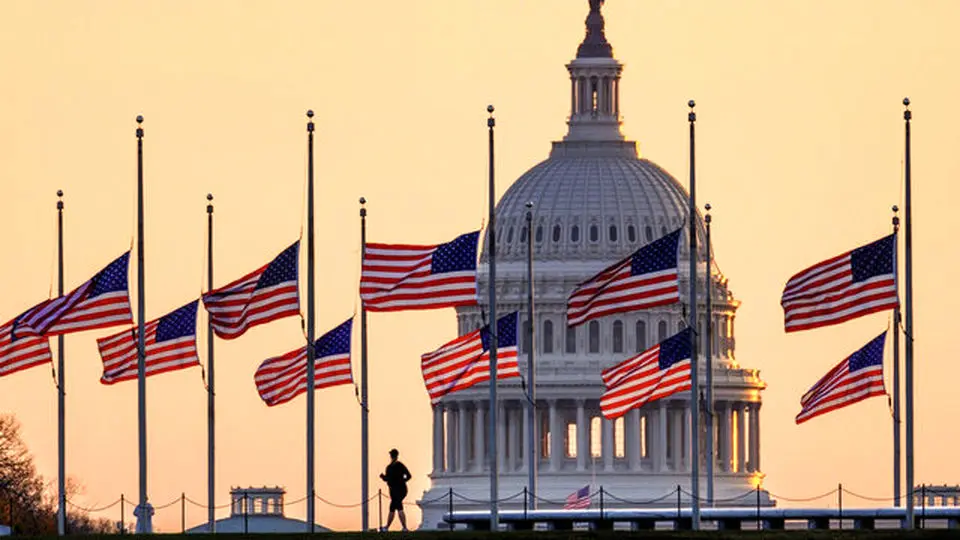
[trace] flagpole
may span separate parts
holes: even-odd
[[[64,335],[59,333],[58,338],[58,470],[58,513],[57,517],[58,535],[66,535],[66,516],[65,443],[65,350]],[[56,207],[58,214],[58,297],[63,295],[64,282],[63,255],[63,191],[58,189],[57,194],[58,199]]]
[[[706,429],[706,494],[707,504],[712,507],[714,499],[714,410],[713,389],[712,312],[712,281],[711,216],[711,205],[706,203],[705,208],[707,212],[704,218],[706,226],[706,260],[705,293],[706,309],[705,332],[706,337],[704,345],[705,349],[706,371],[706,401],[704,410]],[[738,430],[743,428],[738,425]]]
[[[489,325],[490,330],[489,371],[490,378],[489,409],[489,439],[491,443],[488,449],[490,468],[490,531],[497,531],[499,527],[498,504],[498,432],[497,428],[498,414],[497,381],[497,357],[498,335],[496,295],[496,274],[495,209],[494,134],[495,120],[493,116],[494,107],[490,104],[486,109],[490,115],[487,121],[488,131],[489,173],[488,198],[489,213],[487,230],[489,261],[489,310],[490,314]]]
[[[695,171],[695,128],[696,114],[692,109],[696,106],[694,100],[687,102],[691,110],[688,114],[690,133],[689,239],[690,296],[689,325],[691,329],[691,391],[690,395],[691,427],[690,461],[691,465],[691,525],[694,530],[698,530],[700,526],[699,475],[700,458],[699,453],[699,379],[697,305],[697,245]]]
[[[138,287],[137,353],[138,359],[138,414],[139,456],[139,500],[136,532],[141,533],[152,533],[152,519],[153,509],[148,507],[147,486],[146,404],[145,355],[145,334],[144,330],[145,312],[144,226],[143,205],[143,140],[144,131],[142,127],[143,117],[139,114],[136,119],[138,126],[136,130],[137,144],[137,253]]]
[[[912,268],[912,231],[911,208],[911,145],[910,141],[912,113],[909,109],[910,99],[904,97],[903,102],[905,109],[903,115],[905,126],[905,279],[905,311],[905,414],[906,418],[905,441],[905,481],[907,485],[906,528],[914,529],[914,467],[913,368],[913,344],[914,340],[913,323]]]
[[[897,290],[898,303],[894,310],[893,339],[893,397],[892,402],[893,414],[893,478],[894,506],[899,507],[901,503],[900,497],[901,489],[900,483],[901,479],[900,469],[901,457],[900,412],[900,341],[899,328],[900,320],[898,267],[897,262],[898,237],[899,225],[898,208],[895,204],[892,208],[894,215],[892,219],[894,239],[894,266],[895,286]]]
[[[526,224],[527,228],[527,267],[528,299],[527,297],[529,327],[528,340],[529,347],[528,352],[527,382],[528,392],[527,414],[528,420],[528,482],[529,504],[532,509],[537,509],[538,457],[536,445],[537,437],[536,398],[536,375],[535,353],[536,343],[534,339],[535,334],[534,301],[533,248],[532,213],[533,202],[527,202]]]
[[[210,533],[216,533],[215,512],[215,406],[214,335],[212,321],[212,317],[208,317],[207,333],[208,379],[208,484],[208,520]],[[213,194],[207,194],[208,234],[207,266],[208,290],[214,289],[213,276]]]
[[[307,254],[307,395],[307,431],[306,466],[307,482],[306,491],[308,532],[313,533],[315,529],[315,493],[314,484],[315,474],[314,470],[315,462],[314,456],[315,388],[315,343],[314,264],[314,181],[313,173],[314,159],[313,153],[314,133],[313,110],[307,110],[308,121],[307,125],[308,137],[308,196],[307,237],[308,241]]]
[[[361,399],[361,509],[362,531],[367,531],[369,526],[369,511],[368,507],[369,491],[368,467],[369,463],[369,439],[368,381],[367,368],[368,353],[367,332],[367,316],[365,308],[361,300],[360,312],[361,328],[361,384],[360,389]],[[366,201],[364,197],[360,197],[361,239],[361,267],[365,258],[366,242],[366,222],[367,210],[365,206]]]

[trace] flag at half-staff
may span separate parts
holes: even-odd
[[[185,369],[199,365],[196,342],[196,324],[198,301],[195,300],[166,315],[144,324],[145,377],[171,371]],[[108,385],[138,378],[138,336],[136,327],[114,335],[98,339],[97,344],[103,363],[103,372],[100,383]]]
[[[43,365],[51,362],[51,354],[47,338],[34,335],[30,332],[23,336],[15,335],[15,318],[0,327],[0,377],[33,367]]]
[[[286,317],[299,315],[298,273],[299,239],[266,265],[220,288],[210,291],[203,295],[204,306],[208,312],[215,334],[222,339],[234,339],[240,337],[250,328]]]
[[[842,361],[808,390],[801,399],[801,411],[796,418],[796,423],[800,424],[815,417],[858,402],[871,397],[886,395],[883,378],[883,355],[886,331]]]
[[[892,309],[898,305],[895,277],[895,248],[894,235],[890,235],[879,240],[826,260],[801,271],[789,279],[782,294],[781,302],[784,312],[785,332],[791,332],[833,325],[876,312]]]
[[[307,347],[305,346],[280,356],[267,359],[258,368],[255,375],[255,382],[259,395],[268,406],[273,406],[288,402],[307,390]],[[315,341],[315,388],[319,389],[352,383],[351,358],[351,337],[353,317],[325,334]]]
[[[443,396],[490,380],[490,345],[491,341],[490,324],[459,337],[432,352],[421,355],[421,365],[424,381],[432,403],[438,402]],[[515,311],[497,320],[497,380],[519,376],[517,353],[519,312]]]
[[[606,388],[600,399],[601,411],[604,417],[611,420],[618,418],[631,409],[638,408],[649,402],[664,398],[677,393],[691,389],[691,329],[688,327],[651,348],[602,372],[602,379]]]
[[[437,245],[413,245],[366,243],[363,261],[360,288],[360,296],[367,311],[377,312],[433,309],[477,304],[477,250],[479,230],[459,236],[450,242]]]
[[[128,265],[130,252],[128,251],[110,263],[92,278],[69,293],[54,299],[47,300],[33,307],[18,318],[14,324],[14,335],[57,335],[128,324],[132,324],[133,320],[128,293]]]
[[[679,302],[678,267],[678,248],[681,228],[655,241],[640,248],[628,257],[605,269],[593,277],[577,286],[569,297],[567,305],[567,324],[574,327],[589,320],[616,313],[636,311]]]

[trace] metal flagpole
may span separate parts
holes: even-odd
[[[905,439],[905,480],[907,487],[906,516],[908,529],[914,528],[914,455],[913,380],[913,344],[914,340],[913,323],[912,270],[912,231],[911,208],[911,148],[910,141],[912,112],[907,108],[910,103],[909,98],[903,98],[905,109],[903,115],[905,126],[905,285],[905,333],[905,414],[906,418]]]
[[[893,397],[892,401],[893,431],[893,462],[894,466],[893,477],[894,506],[899,507],[901,503],[901,447],[900,414],[900,335],[899,327],[900,321],[900,309],[898,300],[898,306],[894,309],[893,342]],[[892,208],[894,215],[892,219],[894,239],[894,266],[895,286],[897,290],[897,296],[899,301],[898,267],[897,260],[899,218],[896,214],[899,210],[895,204]]]
[[[536,340],[535,342],[534,295],[533,251],[532,210],[533,202],[527,202],[526,222],[527,226],[527,252],[528,316],[529,326],[528,341],[529,345],[528,354],[527,380],[528,392],[527,414],[528,418],[528,490],[530,507],[536,510],[537,506],[538,459],[537,446],[536,382],[535,375],[536,371],[535,356]]]
[[[216,533],[215,512],[215,405],[214,336],[212,318],[208,317],[207,333],[208,379],[208,487],[208,520],[210,533]],[[208,204],[206,208],[208,216],[208,241],[207,264],[208,290],[212,290],[214,286],[213,277],[213,213],[214,209],[212,204],[213,194],[207,194]]]
[[[368,387],[367,363],[368,359],[367,326],[367,313],[361,300],[360,312],[361,328],[361,384],[360,389],[361,399],[361,511],[362,531],[367,531],[369,526],[369,510],[368,506],[369,492],[368,478],[369,456],[369,430]],[[365,259],[366,241],[366,222],[367,210],[364,206],[366,202],[365,197],[360,197],[361,239],[361,263]]]
[[[712,339],[713,334],[712,321],[712,282],[711,217],[710,213],[711,205],[706,203],[705,208],[707,212],[704,218],[706,226],[706,263],[705,286],[706,315],[705,324],[705,334],[706,338],[704,342],[706,366],[706,385],[704,410],[706,429],[706,494],[707,504],[712,507],[714,499],[714,429],[713,370],[713,362]],[[743,429],[738,424],[737,430]]]
[[[152,508],[148,508],[147,485],[146,407],[145,354],[145,337],[144,332],[145,310],[144,228],[143,205],[143,138],[144,132],[142,127],[143,117],[138,115],[136,119],[138,124],[136,132],[137,142],[137,239],[138,299],[137,341],[138,361],[138,423],[139,445],[139,495],[137,533],[152,533]]]
[[[687,102],[691,110],[688,114],[690,130],[690,155],[689,216],[689,265],[690,273],[689,286],[690,290],[689,301],[689,326],[691,330],[691,392],[690,396],[691,422],[691,439],[690,452],[691,474],[691,525],[694,530],[700,529],[699,477],[700,454],[699,447],[699,378],[697,308],[697,242],[695,182],[695,128],[696,114],[692,109],[696,106],[693,99]]]
[[[486,109],[490,115],[487,121],[489,143],[489,183],[488,187],[489,211],[487,234],[489,259],[489,326],[490,330],[489,399],[489,439],[491,443],[488,449],[490,468],[490,531],[497,531],[499,527],[498,504],[498,440],[497,433],[498,409],[497,386],[497,357],[498,335],[496,295],[496,273],[495,210],[494,137],[495,120],[492,115],[495,108],[490,104]]]
[[[65,354],[64,334],[59,334],[58,339],[58,471],[58,512],[57,517],[58,535],[66,535],[66,510],[65,429]],[[58,297],[63,295],[64,280],[63,257],[63,190],[57,190],[58,199],[56,207],[58,212]]]
[[[307,110],[308,121],[307,125],[308,137],[308,196],[307,237],[308,241],[307,254],[307,318],[307,402],[306,467],[307,481],[306,490],[308,531],[313,533],[315,529],[315,495],[314,482],[315,476],[314,463],[315,370],[314,327],[315,323],[314,282],[314,205],[313,151],[314,133],[313,110]]]

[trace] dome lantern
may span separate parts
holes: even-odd
[[[622,141],[624,138],[620,131],[619,86],[622,64],[613,57],[612,47],[606,39],[604,32],[604,20],[600,10],[603,0],[590,0],[590,11],[586,20],[587,33],[584,39],[578,48],[577,57],[566,66],[570,74],[571,86],[571,110],[568,122],[569,129],[564,141]]]

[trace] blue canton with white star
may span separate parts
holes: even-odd
[[[660,345],[659,358],[659,369],[664,370],[681,361],[691,358],[691,329],[688,327],[663,341]]]
[[[89,295],[89,299],[103,294],[119,291],[126,291],[128,283],[128,264],[130,252],[128,251],[119,257],[98,273],[92,280],[92,286]]]
[[[631,258],[631,275],[639,275],[663,271],[678,266],[677,257],[679,240],[682,229],[679,229],[637,250]]]
[[[518,339],[518,324],[519,312],[515,311],[498,319],[497,327],[498,333],[498,348],[517,347]],[[491,340],[489,325],[485,325],[481,330],[480,335],[481,339],[482,349],[485,351],[490,350]]]
[[[894,274],[894,236],[890,235],[865,246],[860,247],[852,251],[850,257],[853,283],[860,282],[876,276]]]
[[[447,243],[438,245],[432,254],[431,273],[435,274],[451,272],[472,271],[476,270],[477,248],[479,231],[462,235]]]
[[[156,333],[156,342],[160,342],[177,339],[185,337],[195,336],[196,332],[196,320],[198,304],[196,300],[162,317],[158,323]]]
[[[296,281],[298,276],[298,267],[299,261],[298,256],[299,240],[276,257],[268,266],[257,282],[256,289],[261,289],[273,286],[282,283],[292,281]]]
[[[351,335],[353,318],[352,318],[325,334],[315,341],[315,358],[319,358],[337,355],[350,354],[351,344]]]
[[[866,368],[883,364],[883,354],[886,332],[875,338],[863,347],[851,355],[848,360],[850,373]]]

